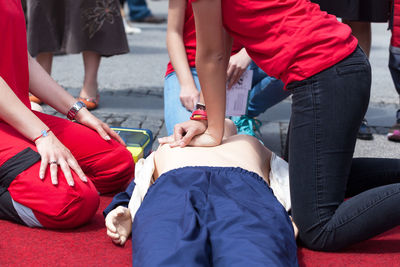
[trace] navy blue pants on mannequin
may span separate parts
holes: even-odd
[[[233,266],[297,266],[297,249],[291,222],[285,210],[275,197],[272,191],[262,178],[256,174],[239,168],[215,167],[185,167],[170,171],[160,176],[158,180],[150,188],[144,200],[135,217],[132,228],[132,250],[133,266]],[[131,192],[125,192],[116,197],[115,204],[111,203],[112,209],[121,204],[121,196],[129,196]],[[132,184],[127,190],[134,190]]]
[[[133,266],[297,266],[296,251],[296,246],[291,222],[283,206],[279,203],[266,183],[257,175],[239,168],[199,167],[186,167],[171,171],[161,176],[150,189],[136,215],[133,225],[132,239],[133,249]]]

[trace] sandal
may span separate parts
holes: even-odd
[[[90,98],[78,97],[78,100],[83,102],[88,110],[93,110],[97,108],[99,103],[99,95],[98,95],[94,98]]]
[[[400,110],[398,110],[396,115],[397,119],[395,124],[390,128],[388,133],[387,136],[388,140],[391,141],[396,142],[400,142]]]
[[[29,94],[29,98],[30,102],[33,102],[39,104],[39,105],[43,103],[39,98],[31,94]]]
[[[390,128],[388,133],[387,136],[389,141],[400,142],[400,122],[398,122]]]

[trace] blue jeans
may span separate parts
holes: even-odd
[[[252,87],[250,91],[246,116],[247,115],[250,117],[256,117],[270,108],[283,100],[289,96],[290,92],[283,89],[284,85],[283,82],[275,78],[269,76],[253,62],[248,67],[253,70]]]
[[[292,209],[292,215],[299,229],[299,238],[304,245],[314,250],[334,251],[376,235],[400,224],[400,159],[380,159],[366,158],[352,159],[358,130],[367,109],[370,95],[371,71],[368,59],[359,47],[349,57],[304,81],[289,84],[288,88],[292,93],[292,111],[289,134],[289,167]],[[345,197],[353,197],[345,201]]]
[[[131,20],[139,20],[151,15],[151,12],[147,5],[146,1],[144,0],[127,0],[128,5],[129,9],[129,16]]]
[[[164,86],[164,111],[165,125],[167,130],[167,134],[169,135],[173,134],[173,130],[175,125],[176,124],[189,120],[192,113],[186,109],[182,104],[180,100],[180,92],[181,88],[175,71],[165,77]],[[197,88],[200,92],[200,85],[196,69],[195,68],[191,68],[192,75]]]

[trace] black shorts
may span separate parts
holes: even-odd
[[[334,0],[336,1],[328,0],[312,0],[310,1],[319,4],[322,11],[325,11],[340,18],[353,21],[380,22],[387,22],[390,14],[390,0]]]

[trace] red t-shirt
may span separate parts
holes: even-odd
[[[29,76],[27,51],[26,30],[25,21],[20,0],[7,0],[5,1],[0,1],[0,34],[1,38],[0,45],[0,75],[17,96],[26,106],[30,108],[29,95]]]
[[[195,23],[191,1],[187,1],[187,6],[185,12],[184,24],[183,31],[183,41],[189,65],[191,68],[195,67],[196,44],[196,40]],[[237,53],[243,46],[236,42],[233,42],[232,53],[233,54]],[[167,66],[167,70],[165,76],[169,75],[171,73],[175,71],[170,61]]]
[[[185,12],[184,24],[183,29],[183,41],[185,48],[188,61],[190,67],[195,67],[195,63],[196,43],[196,39],[195,24],[191,1],[187,1],[187,6]],[[167,66],[166,76],[173,72],[174,70],[170,61]]]
[[[224,27],[234,39],[243,45],[254,62],[269,75],[282,80],[286,85],[291,82],[304,80],[332,66],[348,56],[355,50],[358,42],[356,38],[352,36],[350,27],[337,21],[336,17],[320,10],[318,5],[306,0],[222,0],[222,12]]]

